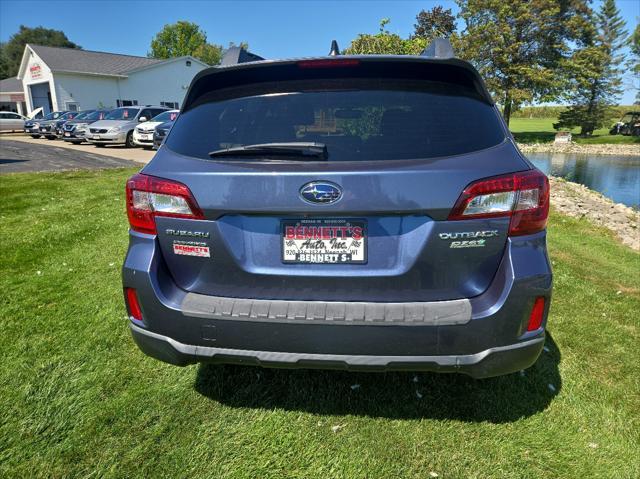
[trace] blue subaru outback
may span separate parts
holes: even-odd
[[[154,159],[126,183],[130,243],[123,269],[123,286],[133,336],[140,349],[150,356],[179,366],[201,361],[281,367],[363,370],[421,370],[464,373],[479,378],[511,373],[533,365],[543,346],[553,279],[546,250],[546,225],[549,207],[549,181],[518,150],[477,71],[468,63],[455,58],[445,50],[418,56],[332,56],[303,60],[253,61],[204,70],[194,77],[181,113]]]

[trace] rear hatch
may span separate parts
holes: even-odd
[[[475,71],[465,62],[398,57],[348,57],[310,61],[266,62],[207,70],[194,79],[181,113],[162,148],[142,173],[186,184],[201,212],[201,217],[156,217],[157,237],[164,263],[178,285],[187,291],[216,296],[270,299],[402,302],[443,300],[477,296],[489,286],[503,255],[510,223],[507,217],[448,221],[449,215],[465,187],[476,180],[530,168],[510,142],[498,114]]]

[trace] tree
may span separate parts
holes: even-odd
[[[9,68],[8,58],[6,57],[5,48],[5,43],[0,41],[0,79],[4,79],[10,77]]]
[[[26,44],[72,48],[81,48],[80,46],[70,41],[62,31],[41,27],[32,28],[21,25],[18,32],[13,35],[1,48],[0,57],[0,71],[2,74],[2,78],[11,77],[15,77],[18,73],[24,50]]]
[[[414,33],[413,37],[423,38],[429,41],[437,37],[448,38],[456,31],[455,16],[451,13],[451,9],[445,9],[441,6],[436,6],[429,11],[421,10],[416,17],[416,24],[414,24]]]
[[[221,59],[223,50],[222,46],[208,43],[206,34],[197,24],[186,21],[179,21],[173,24],[168,24],[152,39],[150,57],[162,59],[173,58],[183,56],[192,56],[210,65],[215,65],[219,63]]]
[[[591,135],[595,129],[602,127],[611,117],[611,107],[622,91],[622,71],[620,67],[625,57],[620,53],[626,40],[625,22],[621,17],[614,0],[604,0],[598,13],[592,16],[592,27],[589,32],[585,47],[577,50],[572,57],[570,68],[573,73],[568,97],[572,106],[559,115],[559,120],[553,127],[557,129],[579,126],[581,130],[580,135]]]
[[[637,82],[640,75],[640,24],[635,27],[633,34],[630,37],[630,48],[632,56],[629,62],[629,65]],[[636,82],[634,86],[637,91],[636,96],[636,104],[640,104],[640,87]]]
[[[385,54],[412,55],[419,54],[425,47],[427,43],[425,39],[420,37],[405,39],[394,33],[389,32],[386,27],[391,21],[387,18],[380,20],[380,26],[378,34],[359,34],[345,50],[346,54],[358,55],[371,54]]]
[[[589,9],[582,0],[538,0],[507,2],[503,0],[458,0],[460,15],[466,27],[459,37],[454,39],[454,45],[460,56],[472,62],[485,80],[489,89],[502,107],[503,116],[508,125],[512,113],[523,104],[538,101],[552,101],[559,98],[565,85],[561,67],[570,53],[569,42],[579,42]]]

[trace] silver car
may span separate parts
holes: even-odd
[[[91,124],[85,134],[85,140],[99,147],[109,144],[115,145],[122,144],[128,147],[134,147],[133,134],[135,128],[139,123],[147,121],[168,109],[164,107],[146,106],[133,106],[113,109],[104,119]]]
[[[22,131],[24,128],[24,123],[27,119],[27,118],[17,113],[11,112],[0,112],[0,131]]]

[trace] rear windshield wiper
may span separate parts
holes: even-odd
[[[271,155],[296,157],[296,159],[315,161],[313,160],[327,160],[328,156],[327,146],[323,143],[311,142],[284,142],[280,143],[270,143],[246,145],[217,150],[210,152],[209,156],[213,158],[224,157],[251,156],[269,156]]]

